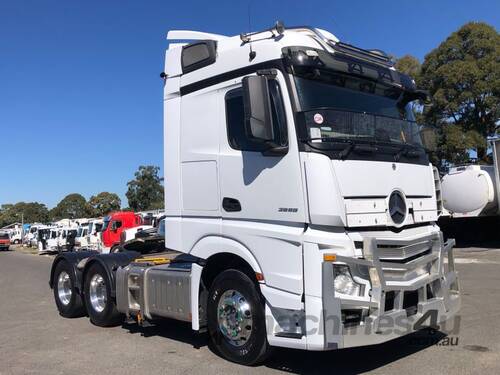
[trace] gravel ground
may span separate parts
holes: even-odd
[[[304,352],[279,348],[266,364],[255,368],[247,368],[230,363],[214,355],[208,347],[206,336],[193,334],[188,324],[165,320],[158,325],[146,328],[129,325],[112,328],[99,328],[90,324],[87,318],[65,319],[59,316],[47,283],[52,257],[32,255],[27,250],[0,252],[0,374],[97,374],[101,372],[108,374],[147,373],[192,374],[277,373],[281,372],[353,374],[362,373],[395,374],[445,374],[500,373],[500,253],[500,249],[464,248],[456,251],[457,265],[460,275],[463,300],[458,333],[453,333],[436,345],[423,332],[376,346],[327,352]]]

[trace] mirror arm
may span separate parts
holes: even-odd
[[[267,142],[266,145],[270,147],[266,149],[261,152],[263,156],[282,156],[287,154],[288,152],[289,147],[287,146],[279,146],[272,142]]]

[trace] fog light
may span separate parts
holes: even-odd
[[[342,294],[353,296],[359,296],[361,293],[361,285],[355,282],[353,279],[348,266],[344,265],[334,265],[334,287],[336,292]]]

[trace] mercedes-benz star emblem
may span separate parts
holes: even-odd
[[[389,200],[389,213],[391,218],[394,223],[399,225],[403,223],[406,217],[406,204],[405,199],[403,195],[400,191],[396,190],[391,193]]]

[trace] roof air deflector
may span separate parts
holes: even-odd
[[[170,30],[167,35],[167,40],[208,40],[219,41],[228,37],[222,35],[203,32],[186,30]]]

